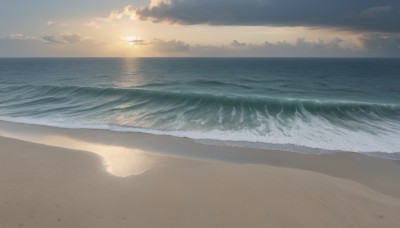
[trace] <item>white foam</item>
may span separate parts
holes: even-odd
[[[167,131],[140,128],[106,124],[84,124],[76,123],[63,119],[46,119],[18,117],[14,118],[6,117],[0,117],[0,120],[11,122],[40,125],[63,128],[78,129],[99,129],[123,132],[137,132],[158,135],[168,135],[178,137],[186,137],[198,140],[218,140],[220,144],[224,142],[239,142],[235,145],[239,145],[242,141],[246,147],[250,143],[261,143],[267,145],[281,145],[283,149],[293,150],[294,147],[303,147],[321,150],[336,151],[344,151],[366,153],[377,152],[392,153],[396,153],[400,152],[400,131],[396,131],[400,126],[393,127],[393,123],[382,123],[380,127],[386,131],[379,133],[371,133],[364,131],[353,131],[349,129],[338,127],[330,124],[327,120],[313,116],[309,121],[305,121],[301,118],[296,118],[293,125],[283,127],[276,121],[261,120],[260,123],[265,123],[254,129],[244,129],[237,131],[216,130],[200,131],[183,131],[179,130]],[[388,127],[395,130],[387,130]],[[391,124],[386,127],[385,124]]]

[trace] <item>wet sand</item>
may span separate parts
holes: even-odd
[[[0,149],[0,227],[232,227],[400,227],[400,162],[351,153],[339,153],[323,155],[308,155],[279,151],[270,151],[222,146],[200,145],[189,139],[150,135],[89,130],[73,130],[2,123],[0,131]],[[5,137],[11,137],[43,143],[39,144]]]

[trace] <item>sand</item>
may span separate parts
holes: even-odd
[[[8,131],[7,124],[2,123],[0,134],[9,137],[24,128],[26,135],[30,134],[29,129],[38,133],[29,137],[19,134],[22,139],[57,145],[59,148],[0,136],[0,227],[196,227],[400,227],[400,162],[351,153],[339,153],[328,155],[304,155],[280,151],[270,151],[230,147],[201,145],[187,139],[141,134],[114,133],[103,131],[47,129],[22,125],[11,125],[15,132]],[[201,151],[210,155],[213,150],[217,156],[199,157]],[[184,150],[193,156],[182,156]],[[76,150],[61,148],[68,147]],[[243,156],[247,152],[251,155]]]

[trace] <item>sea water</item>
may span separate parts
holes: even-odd
[[[338,151],[400,153],[400,59],[347,59],[303,58],[15,58],[11,59],[3,58],[0,62],[0,120],[69,128],[105,129],[117,131],[127,131],[187,137],[206,142],[233,143],[244,146],[261,145],[265,148],[277,148],[286,150],[319,151]]]

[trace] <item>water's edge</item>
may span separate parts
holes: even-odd
[[[307,155],[324,155],[339,153],[355,153],[390,160],[400,160],[400,152],[391,153],[377,152],[362,152],[331,150],[324,150],[316,148],[312,148],[293,145],[283,145],[253,142],[235,141],[230,141],[203,139],[196,139],[181,135],[174,135],[163,132],[143,129],[136,129],[136,131],[120,129],[96,128],[86,128],[70,126],[71,127],[63,127],[46,124],[19,122],[0,120],[0,136],[4,136],[24,140],[24,137],[34,138],[41,135],[50,134],[59,134],[74,138],[78,138],[83,131],[95,131],[104,136],[103,139],[107,139],[105,143],[109,143],[107,135],[114,135],[112,140],[124,144],[127,142],[125,136],[118,140],[114,134],[124,134],[124,136],[131,134],[132,139],[139,135],[140,136],[150,136],[171,138],[174,140],[179,140],[179,144],[188,140],[198,144],[221,147],[248,149],[255,150],[259,153],[267,153],[270,151],[278,151],[302,154]],[[196,154],[187,154],[186,152],[174,154],[176,151],[166,150],[160,149],[162,150],[156,150],[156,153],[204,159],[218,160],[230,162],[230,158],[226,159],[220,154],[201,154],[201,151]],[[136,143],[141,144],[140,140],[135,139],[125,144],[130,147],[136,147]],[[96,137],[88,137],[92,140],[97,140]],[[65,130],[72,130],[67,135]],[[83,134],[84,138],[87,137],[87,134]],[[244,158],[247,154],[243,154]],[[237,156],[242,157],[241,154]],[[182,145],[176,145],[179,147]],[[241,153],[245,153],[243,150]]]

